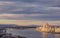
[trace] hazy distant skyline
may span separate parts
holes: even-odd
[[[60,0],[0,0],[0,20],[3,20],[1,19],[6,20],[25,20],[38,21],[60,21]]]

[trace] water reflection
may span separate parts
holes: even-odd
[[[42,33],[42,38],[55,38],[54,35],[55,34],[49,33]]]
[[[39,32],[35,30],[26,30],[14,29],[8,29],[8,31],[6,32],[11,33],[14,35],[19,35],[24,36],[28,38],[60,38],[60,34],[48,33]]]
[[[49,38],[47,36],[49,35],[46,33],[42,33],[42,38]]]
[[[55,34],[55,38],[60,38],[60,34]]]

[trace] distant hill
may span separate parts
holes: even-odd
[[[12,24],[0,24],[0,27],[14,27],[18,25]]]
[[[9,24],[0,24],[0,28],[33,28],[40,27],[37,25],[29,25],[25,26],[21,25]]]

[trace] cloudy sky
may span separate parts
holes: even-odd
[[[0,22],[2,22],[2,23],[8,20],[9,21],[9,20],[12,21],[12,22],[15,21],[16,22],[17,21],[17,22],[20,21],[21,22],[22,19],[22,22],[24,24],[27,20],[29,23],[28,24],[32,24],[32,21],[35,21],[33,22],[33,25],[34,23],[36,24],[35,22],[37,22],[38,25],[42,21],[44,22],[44,21],[60,21],[60,0],[0,0]],[[38,22],[37,22],[38,21]],[[40,21],[40,22],[39,21]],[[31,22],[31,23],[30,22]],[[38,22],[39,22],[39,23]]]

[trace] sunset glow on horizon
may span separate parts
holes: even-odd
[[[52,26],[52,24],[55,25],[60,25],[60,21],[45,21],[33,20],[0,20],[0,24],[13,24],[26,26],[29,25],[39,25],[39,26],[44,24],[47,23],[51,24]]]
[[[47,22],[51,24],[60,24],[60,0],[0,0],[0,24],[12,24],[25,25],[32,25],[30,24],[39,25]]]

